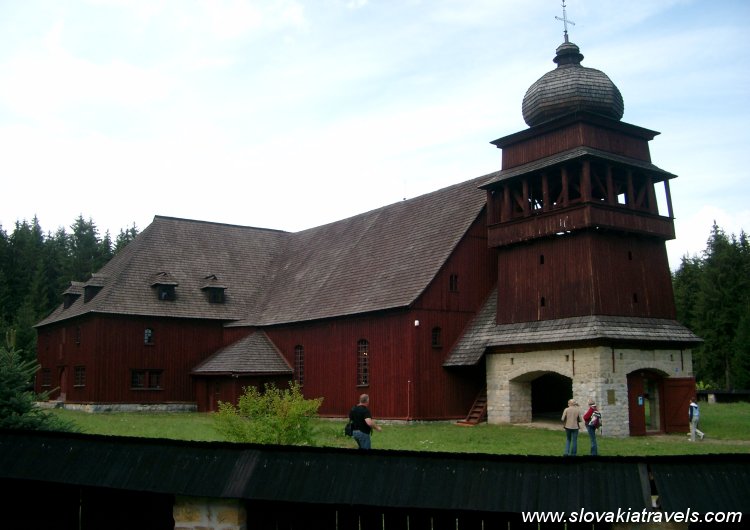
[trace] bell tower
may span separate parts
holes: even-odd
[[[481,187],[486,192],[488,244],[497,254],[497,288],[455,346],[444,366],[476,366],[484,359],[486,378],[488,423],[527,423],[552,414],[558,418],[570,397],[582,404],[594,399],[605,420],[607,437],[667,432],[687,432],[686,404],[695,389],[691,348],[702,340],[675,320],[675,306],[665,242],[675,237],[669,182],[676,176],[652,164],[648,143],[659,133],[623,122],[624,104],[620,91],[604,72],[580,65],[584,58],[578,46],[567,39],[568,19],[563,7],[564,41],[556,50],[556,67],[533,83],[523,97],[522,114],[529,128],[491,142],[502,151],[502,169],[489,177]]]
[[[487,193],[489,246],[498,249],[497,325],[596,315],[672,319],[676,318],[665,241],[675,238],[669,181],[676,176],[652,164],[648,143],[659,133],[620,121],[625,107],[619,90],[604,72],[581,66],[583,58],[578,46],[568,41],[567,37],[556,51],[556,67],[531,85],[523,100],[522,113],[529,128],[491,142],[502,150],[502,170],[483,186]]]

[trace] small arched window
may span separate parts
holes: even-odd
[[[357,342],[357,386],[365,386],[369,385],[369,344],[367,340],[362,339]]]

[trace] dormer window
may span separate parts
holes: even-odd
[[[80,294],[74,293],[64,293],[63,296],[63,308],[66,309],[72,306],[75,301],[75,300],[79,298]]]
[[[224,303],[225,299],[224,294],[224,289],[211,288],[206,289],[208,297],[208,301],[211,303]]]
[[[176,300],[176,288],[178,284],[168,272],[161,272],[156,274],[151,286],[152,288],[156,288],[157,297],[161,301],[172,301]]]
[[[105,276],[98,274],[92,274],[90,279],[83,285],[84,297],[84,303],[86,303],[93,299],[99,291],[103,288],[106,278]]]
[[[225,302],[225,292],[226,286],[221,283],[215,274],[211,274],[204,277],[204,281],[201,289],[206,293],[208,302],[214,304],[221,304]]]
[[[93,299],[96,295],[102,288],[102,286],[92,285],[86,285],[84,288],[84,303],[86,303]]]
[[[71,282],[69,287],[64,291],[63,296],[63,308],[66,309],[72,306],[75,302],[80,296],[83,292],[83,284],[79,282]]]
[[[174,301],[176,298],[176,293],[175,286],[171,285],[160,285],[157,289],[158,295],[158,299],[162,301]]]

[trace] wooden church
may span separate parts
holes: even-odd
[[[621,121],[624,107],[620,91],[603,72],[581,66],[582,54],[566,37],[554,60],[558,66],[530,86],[521,107],[528,129],[491,142],[502,150],[502,170],[333,223],[296,233],[158,216],[140,235],[86,282],[70,284],[58,308],[37,325],[39,373],[35,387],[69,406],[95,410],[216,410],[219,401],[236,401],[245,386],[297,381],[307,397],[323,397],[322,416],[344,417],[360,393],[369,393],[374,416],[396,420],[455,420],[524,423],[547,414],[558,418],[569,397],[596,400],[606,419],[606,436],[687,430],[687,402],[694,389],[690,348],[701,340],[677,322],[665,242],[675,237],[669,182],[675,176],[651,163],[648,143],[658,133]]]

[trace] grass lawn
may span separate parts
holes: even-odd
[[[459,426],[451,422],[395,423],[380,422],[384,430],[373,434],[374,449],[532,455],[562,455],[565,439],[563,430],[538,427],[481,424],[473,427]],[[700,428],[707,434],[705,440],[691,443],[685,434],[677,434],[622,438],[598,437],[599,453],[603,455],[635,456],[722,453],[750,453],[750,403],[716,404],[702,403]],[[91,413],[57,409],[52,412],[70,421],[83,433],[203,441],[224,441],[216,429],[213,415],[202,413]],[[343,435],[344,420],[316,420],[315,445],[322,446],[357,448],[352,438]],[[588,454],[589,444],[587,432],[583,429],[579,436],[579,454]]]

